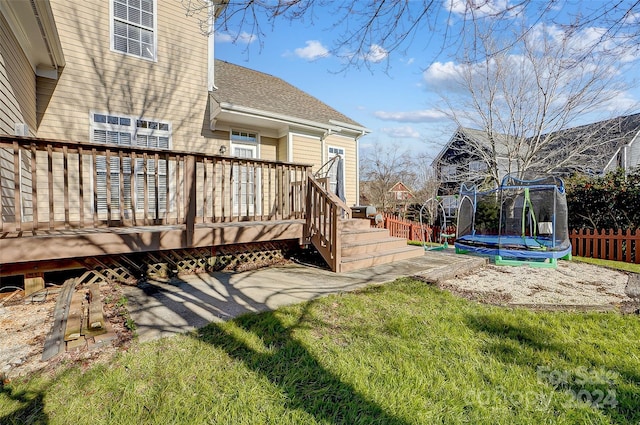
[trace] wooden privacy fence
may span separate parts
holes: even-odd
[[[307,177],[311,167],[306,165],[120,145],[48,140],[7,136],[0,136],[0,229],[4,232],[34,232],[61,229],[78,229],[108,226],[144,226],[170,224],[186,224],[189,230],[196,223],[300,219],[305,217]]]
[[[384,227],[389,230],[391,236],[404,238],[411,241],[422,241],[439,243],[444,242],[441,238],[442,229],[438,226],[431,226],[408,220],[399,218],[389,214],[383,214],[384,218]],[[451,235],[456,235],[456,230],[455,226],[447,226],[444,233]],[[455,242],[455,236],[447,239],[450,244]]]
[[[626,231],[618,230],[603,230],[583,229],[581,230],[572,230],[569,234],[572,246],[572,255],[577,256],[619,261],[640,264],[640,256],[637,251],[640,246],[640,230],[632,231],[628,229]]]

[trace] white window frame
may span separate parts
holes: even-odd
[[[242,205],[242,200],[237,198],[238,194],[238,190],[243,191],[236,186],[244,183],[238,180],[234,181],[232,186],[233,194],[232,214],[235,216],[241,216],[246,213],[260,215],[262,210],[261,200],[261,176],[259,172],[255,177],[255,182],[248,181],[244,184],[253,184],[255,192],[254,195],[256,200],[255,204]],[[243,129],[231,128],[229,132],[230,144],[230,154],[234,156],[234,148],[251,148],[255,153],[255,157],[250,159],[259,159],[261,154],[260,151],[260,134],[257,132]],[[242,170],[235,165],[234,175],[242,175]]]
[[[142,146],[137,143],[138,136],[154,137],[158,137],[158,146],[152,146],[152,148],[167,150],[171,150],[172,144],[172,125],[171,121],[146,118],[141,118],[124,114],[111,113],[99,111],[90,111],[90,139],[92,143],[103,143],[95,138],[96,131],[108,131],[116,133],[129,135],[129,143],[115,143],[118,145],[138,147],[149,147],[147,146]],[[129,171],[136,175],[134,182],[134,187],[130,188],[131,203],[133,198],[133,193],[137,194],[138,189],[137,182],[144,177],[144,171],[142,159],[137,158],[133,168],[128,164]],[[164,164],[164,173],[160,174],[165,176],[165,185],[169,184],[169,175],[168,164]],[[163,202],[159,202],[159,213],[166,213],[166,200]],[[164,137],[168,138],[166,147],[160,145],[159,138]],[[96,116],[104,116],[107,122],[96,122]],[[148,166],[147,175],[153,175],[154,169]],[[119,175],[119,163],[116,164],[117,158],[112,158],[112,162],[117,166]],[[137,205],[137,212],[143,211],[143,205]],[[93,170],[93,163],[92,165],[92,176],[97,176],[97,170]],[[95,206],[92,202],[91,209],[93,214],[95,211]],[[160,191],[159,195],[166,195],[166,188],[165,191]],[[98,213],[104,213],[107,211],[99,208]],[[118,123],[110,123],[109,121],[117,119]],[[153,163],[154,159],[149,159],[148,164]],[[128,124],[122,124],[124,120],[128,120]],[[146,127],[138,127],[144,123],[146,123]],[[112,179],[112,184],[114,188],[116,186]],[[113,209],[112,213],[119,210]],[[93,180],[90,185],[93,187]],[[112,165],[112,175],[114,169]],[[155,211],[154,207],[150,210]],[[148,205],[151,207],[156,205]]]
[[[157,29],[158,17],[157,0],[151,0],[153,9],[153,27],[144,26],[135,22],[116,17],[115,14],[115,2],[119,3],[128,2],[128,0],[109,0],[110,14],[110,50],[113,52],[141,59],[153,62],[157,62]],[[153,32],[152,38],[153,46],[151,58],[133,53],[116,49],[115,42],[115,21],[123,22],[127,25],[136,26]]]

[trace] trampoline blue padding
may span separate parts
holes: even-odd
[[[487,256],[499,256],[507,258],[526,259],[557,259],[562,258],[571,253],[571,244],[559,245],[554,245],[554,241],[548,237],[539,237],[508,235],[477,235],[464,235],[455,241],[455,247],[460,250]]]

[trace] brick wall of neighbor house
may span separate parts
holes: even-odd
[[[90,136],[90,111],[107,112],[170,122],[172,126],[172,148],[181,150],[208,151],[212,146],[201,136],[208,96],[207,89],[207,39],[201,33],[195,18],[186,17],[180,2],[156,1],[157,35],[156,62],[110,50],[111,39],[109,1],[78,2],[69,0],[50,0],[66,62],[65,68],[43,115],[37,137],[77,140],[88,140]]]

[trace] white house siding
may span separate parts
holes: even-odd
[[[627,166],[629,170],[635,168],[640,167],[640,134],[638,134],[632,141],[627,148]]]

